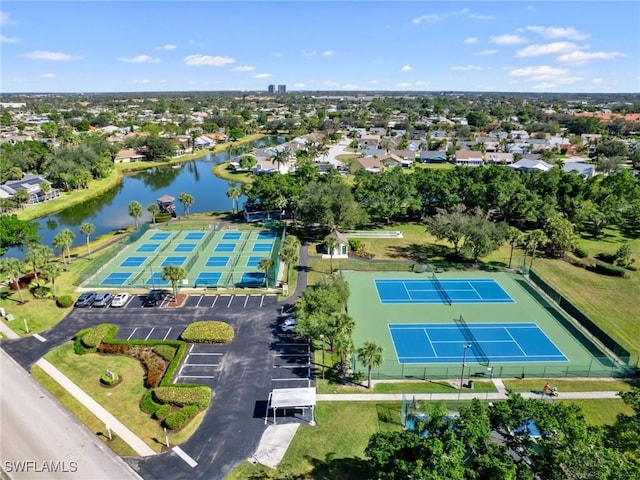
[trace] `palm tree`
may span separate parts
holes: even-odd
[[[152,203],[147,207],[147,211],[152,215],[152,221],[154,225],[156,222],[156,215],[160,212],[160,208],[156,203]]]
[[[32,272],[33,272],[35,281],[38,282],[38,271],[39,266],[45,263],[45,258],[43,252],[43,248],[49,248],[37,243],[31,243],[27,252],[24,257],[24,262],[32,267]]]
[[[86,222],[85,222],[80,225],[79,229],[80,233],[81,233],[86,236],[86,241],[88,252],[88,257],[91,258],[90,239],[90,235],[94,233],[95,231],[95,227],[92,223]]]
[[[330,273],[333,273],[333,257],[336,249],[340,248],[340,242],[337,237],[330,236],[325,239],[325,245],[327,249],[327,253],[329,254],[330,258]]]
[[[283,248],[287,248],[289,247],[297,249],[301,248],[300,247],[300,240],[295,236],[291,235],[287,235],[284,240],[283,243]]]
[[[20,189],[15,192],[12,198],[16,204],[18,208],[22,209],[24,206],[29,200],[29,194],[26,190]]]
[[[48,182],[44,182],[40,184],[40,188],[41,190],[44,195],[44,199],[46,200],[48,196],[48,195],[51,191],[51,184],[47,183]]]
[[[185,213],[187,217],[188,219],[189,217],[189,206],[193,204],[194,202],[194,197],[191,195],[187,193],[180,193],[178,197],[178,200],[183,204]]]
[[[508,268],[511,269],[512,267],[512,263],[513,253],[516,246],[523,240],[524,234],[522,231],[515,227],[509,227],[508,233],[508,237],[510,245],[510,255]]]
[[[362,347],[357,352],[357,360],[366,365],[367,365],[368,371],[368,383],[367,388],[371,390],[372,371],[372,367],[379,367],[383,361],[383,348],[374,342],[366,341]]]
[[[61,275],[63,270],[59,263],[47,263],[42,269],[42,273],[52,282],[54,298],[57,298],[56,288],[55,283],[55,279]]]
[[[347,371],[349,366],[348,363],[350,355],[353,349],[353,344],[352,340],[350,336],[342,335],[338,335],[335,339],[335,349],[340,359],[340,366],[342,379],[342,383],[345,384],[346,380]]]
[[[279,149],[278,148],[274,149],[274,152],[271,157],[271,160],[273,164],[278,166],[278,170],[280,170],[280,167],[288,162],[291,152],[291,150],[287,147]]]
[[[135,225],[135,229],[139,228],[138,227],[138,220],[142,215],[142,206],[139,201],[134,200],[129,203],[128,208],[128,215],[134,218]]]
[[[61,251],[63,262],[67,265],[70,260],[70,247],[73,242],[75,235],[70,229],[64,229],[55,236],[52,241],[52,244]]]
[[[8,277],[10,283],[14,283],[16,286],[20,301],[20,304],[24,302],[21,291],[20,286],[20,278],[24,270],[25,266],[23,262],[16,258],[11,257],[0,259],[0,272]]]
[[[234,183],[230,183],[226,194],[227,196],[228,197],[232,199],[232,209],[234,214],[236,213],[237,209],[237,202],[242,193],[240,188]]]
[[[265,287],[268,288],[268,275],[269,269],[270,269],[274,266],[274,262],[271,258],[267,257],[260,259],[258,266],[259,270],[264,270],[265,274]]]
[[[538,248],[546,243],[548,239],[544,231],[540,229],[536,229],[528,233],[526,237],[526,246],[531,249],[531,257],[529,266],[529,270],[531,270],[533,262],[536,252]]]
[[[287,265],[287,275],[286,280],[288,284],[290,276],[290,271],[293,265],[297,263],[299,259],[298,249],[290,246],[284,246],[282,250],[279,253],[279,259]]]
[[[177,287],[178,282],[187,277],[187,271],[182,267],[173,265],[169,265],[164,267],[161,274],[161,278],[170,282],[173,290],[174,298],[177,301],[178,292]]]

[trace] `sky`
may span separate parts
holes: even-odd
[[[635,0],[615,1],[453,1],[439,2],[415,1],[183,1],[1,1],[0,6],[0,92],[100,92],[266,90],[269,84],[285,84],[288,91],[451,91],[640,93],[640,2]]]

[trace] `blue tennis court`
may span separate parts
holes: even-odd
[[[163,267],[170,265],[181,266],[186,261],[187,257],[183,256],[170,256],[165,259],[161,265]]]
[[[241,279],[240,285],[244,287],[259,287],[265,285],[265,274],[260,272],[244,272]]]
[[[142,265],[148,257],[144,256],[128,256],[120,265],[120,267],[138,267]]]
[[[276,238],[276,232],[270,231],[262,231],[264,232],[259,232],[257,236],[257,240],[267,240]]]
[[[216,252],[226,252],[224,253],[232,252],[235,250],[236,244],[234,243],[221,243],[217,244],[214,250]]]
[[[466,359],[471,362],[476,361],[480,364],[514,362],[568,362],[567,358],[535,323],[486,323],[474,324],[470,323],[466,332],[456,324],[388,324],[389,329],[399,362],[408,364],[421,363],[461,363],[466,349]],[[464,345],[472,345],[467,350]]]
[[[231,257],[225,256],[222,256],[218,257],[209,257],[205,265],[207,267],[226,267],[230,258]]]
[[[128,279],[133,273],[121,272],[115,272],[109,274],[101,283],[101,285],[110,286],[120,286],[125,284]]]
[[[163,232],[158,232],[153,234],[150,238],[150,240],[155,241],[162,241],[166,240],[171,237],[171,233]]]
[[[196,286],[210,285],[214,286],[217,285],[222,275],[222,272],[201,272],[198,276],[195,282]]]
[[[248,258],[246,265],[248,267],[257,267],[261,259],[265,258],[267,257],[252,256]]]
[[[241,232],[227,232],[223,234],[222,239],[223,240],[238,240],[241,238],[242,234]]]
[[[200,240],[207,234],[204,232],[190,232],[185,235],[184,240]]]
[[[181,243],[177,245],[176,245],[173,250],[175,252],[191,252],[196,248],[197,244],[187,243]]]
[[[467,304],[480,303],[514,303],[514,301],[495,279],[441,279],[437,282],[431,279],[412,280],[394,279],[376,279],[375,283],[378,294],[382,304],[425,304],[452,303]]]
[[[270,252],[272,248],[273,244],[271,243],[258,243],[253,245],[252,252]]]
[[[161,272],[153,272],[153,274],[149,277],[145,283],[145,285],[154,287],[155,289],[155,286],[166,286],[170,284],[169,280],[164,280],[161,275],[162,275]]]
[[[142,243],[136,250],[136,252],[145,253],[152,253],[156,251],[160,246],[160,244]]]

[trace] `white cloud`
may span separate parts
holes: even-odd
[[[218,67],[223,66],[229,64],[235,63],[235,59],[230,57],[214,56],[198,54],[186,56],[184,60],[187,66],[214,66]]]
[[[569,73],[568,69],[558,68],[545,65],[539,66],[531,66],[515,69],[510,72],[510,76],[523,77],[527,77],[531,80],[536,81],[545,81],[552,80],[556,81],[560,78],[564,77]]]
[[[376,80],[371,80],[369,83],[373,85],[377,84],[379,82]]]
[[[537,45],[539,44],[530,45],[516,52],[516,57],[528,57],[552,54],[558,54],[575,51],[586,47],[580,47],[573,43],[567,42],[554,42],[549,44]]]
[[[334,87],[339,85],[340,84],[336,82],[331,80],[325,80],[323,83],[323,85],[331,87]]]
[[[133,83],[138,84],[149,84],[151,83],[150,80],[146,79],[143,79],[139,80],[134,80]]]
[[[397,84],[397,87],[402,88],[408,88],[412,86],[412,84],[407,82],[404,82]]]
[[[329,57],[334,55],[336,52],[332,50],[328,50],[324,51],[320,54],[323,56]]]
[[[305,51],[307,50],[303,50],[305,49],[301,50],[301,54],[304,56],[314,56],[317,54],[317,50]]]
[[[575,51],[570,53],[564,54],[557,57],[557,60],[562,63],[575,64],[573,65],[583,64],[591,60],[604,59],[610,59],[618,57],[623,57],[627,55],[619,52],[593,52]]]
[[[445,20],[452,17],[460,16],[464,16],[470,19],[481,20],[490,20],[495,17],[492,15],[488,15],[472,13],[468,8],[463,8],[463,9],[456,11],[447,12],[438,14],[426,14],[416,17],[412,19],[412,23],[416,25],[423,23],[427,23],[430,24]]]
[[[169,51],[175,50],[177,48],[176,45],[168,44],[165,45],[156,47],[154,47],[154,50],[158,50]]]
[[[52,73],[44,73],[40,75],[40,77],[45,78],[55,78],[56,76],[56,74]]]
[[[489,50],[483,50],[474,54],[474,55],[479,56],[484,56],[491,55],[495,54],[499,52],[499,50],[491,49]]]
[[[416,81],[415,84],[417,86],[426,86],[431,84],[431,81]]]
[[[257,67],[249,66],[237,66],[232,69],[232,71],[237,72],[250,72],[255,70],[256,68]]]
[[[489,41],[496,44],[507,45],[523,43],[527,42],[527,39],[519,35],[509,34],[502,34],[504,35],[491,36]]]
[[[469,65],[465,66],[456,66],[450,67],[450,70],[457,71],[479,71],[483,70],[483,67],[479,66]]]
[[[353,84],[345,84],[341,86],[343,89],[356,90],[360,89],[361,88],[357,85]]]
[[[0,43],[17,43],[21,40],[19,38],[15,37],[7,37],[3,35],[0,35]]]
[[[196,82],[192,80],[187,82],[189,83],[187,84],[192,85],[196,85]]]
[[[436,14],[427,14],[412,19],[412,23],[414,24],[429,23],[435,23],[444,18],[444,16]]]
[[[464,39],[463,43],[466,44],[474,44],[478,42],[478,38],[476,37],[468,37]]]
[[[305,86],[305,84],[303,83],[296,83],[292,86],[295,88],[304,88]]]
[[[260,73],[255,75],[254,78],[259,79],[263,79],[270,78],[272,75],[269,73]]]
[[[404,65],[400,70],[400,72],[407,72],[413,70],[413,67],[412,67],[408,65]]]
[[[280,52],[274,52],[272,55],[277,58],[278,58],[282,57],[282,53]]]
[[[601,84],[605,81],[601,78],[594,78],[593,80],[592,78],[592,83],[599,84]]]
[[[76,55],[59,52],[53,52],[47,51],[37,50],[23,55],[26,57],[32,59],[40,60],[61,61],[67,61],[80,60],[82,57]]]
[[[121,57],[117,59],[118,61],[126,63],[160,63],[160,59],[153,58],[145,54],[142,54],[131,58]]]
[[[12,21],[10,18],[10,14],[5,12],[0,11],[0,25],[4,26],[5,25],[15,24],[17,22]]]
[[[471,19],[482,20],[491,20],[496,17],[493,16],[495,15],[477,14],[471,14],[467,17]]]
[[[588,38],[588,34],[579,32],[575,28],[571,27],[538,26],[526,26],[526,30],[530,31],[548,39],[565,38],[580,40]]]

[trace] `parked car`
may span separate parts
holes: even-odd
[[[101,293],[97,294],[94,300],[93,307],[108,307],[112,301],[113,297],[114,296],[110,293]]]
[[[128,293],[119,293],[114,296],[110,306],[113,307],[121,307],[125,306],[130,297]]]
[[[280,327],[282,332],[286,332],[295,333],[296,329],[297,323],[296,319],[292,317],[288,317],[281,323]]]
[[[75,304],[76,307],[81,308],[88,307],[92,306],[94,302],[96,297],[96,293],[94,292],[84,292],[86,293],[82,293],[78,299]]]
[[[144,302],[144,306],[150,307],[151,306],[157,306],[166,296],[170,294],[169,290],[158,289],[156,290],[151,290],[147,296]]]

